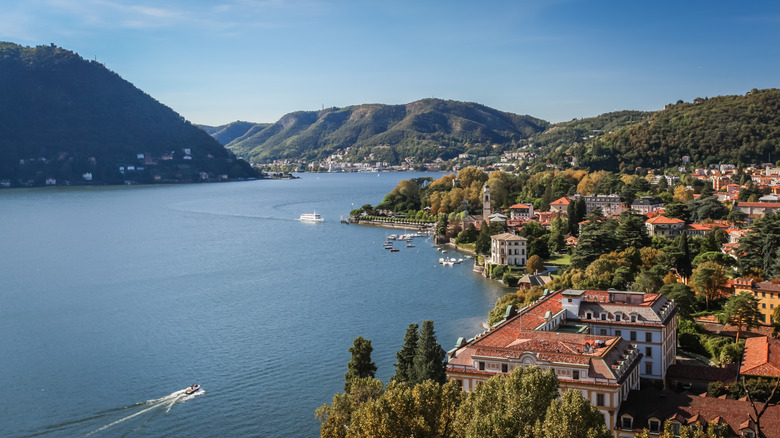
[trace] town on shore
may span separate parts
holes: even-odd
[[[575,390],[601,415],[606,435],[621,438],[637,436],[780,437],[780,347],[776,339],[780,330],[780,263],[775,263],[780,233],[780,168],[767,164],[743,167],[724,165],[693,168],[685,156],[676,172],[646,172],[630,175],[598,171],[548,169],[532,175],[469,167],[441,178],[417,178],[400,182],[377,206],[365,205],[351,212],[351,222],[432,230],[440,243],[451,243],[475,253],[475,272],[518,288],[500,299],[489,316],[486,330],[470,339],[460,338],[442,360],[447,379],[468,394],[456,412],[476,403],[489,381],[538,368],[555,376],[560,394]],[[473,422],[466,421],[458,431],[469,436]],[[508,415],[497,402],[490,415]]]

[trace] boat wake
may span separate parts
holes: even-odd
[[[126,421],[143,415],[161,412],[168,413],[175,404],[183,403],[197,396],[206,393],[202,388],[190,394],[186,393],[186,388],[174,392],[166,396],[160,398],[129,406],[121,409],[131,409],[136,411],[131,414],[107,424],[86,434],[88,436],[101,432]]]

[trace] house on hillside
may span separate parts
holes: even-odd
[[[755,282],[748,278],[740,278],[728,281],[735,295],[745,292],[750,293],[759,300],[759,310],[761,313],[761,322],[764,324],[771,324],[774,310],[778,306],[780,306],[780,285],[770,282]]]
[[[509,207],[511,219],[526,219],[526,220],[534,218],[534,209],[532,204],[525,204],[519,203],[513,205]]]
[[[664,204],[662,200],[655,197],[644,196],[634,200],[634,201],[631,205],[631,209],[643,215],[645,215],[651,212],[659,210],[664,208]]]
[[[670,218],[663,216],[656,216],[646,221],[645,223],[649,236],[659,236],[672,239],[679,236],[685,231],[685,222],[682,220],[674,218]]]
[[[565,216],[568,214],[568,207],[571,202],[568,197],[564,196],[550,203],[549,210],[553,212],[558,212]]]

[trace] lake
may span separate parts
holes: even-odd
[[[301,179],[189,185],[17,189],[0,191],[0,270],[3,279],[0,300],[0,436],[206,436],[311,437],[320,434],[314,410],[342,391],[353,339],[359,335],[372,340],[378,377],[387,383],[394,370],[395,354],[410,323],[433,319],[439,341],[448,351],[460,336],[474,336],[497,299],[509,290],[471,272],[471,261],[445,268],[437,264],[440,255],[428,240],[417,238],[413,249],[396,243],[399,252],[391,253],[381,248],[389,229],[341,224],[338,219],[364,203],[376,204],[402,179],[440,174],[382,173],[378,174],[303,174]],[[324,223],[308,224],[297,220],[300,214],[315,211],[325,218]],[[192,383],[201,383],[202,390],[187,397],[182,391]]]

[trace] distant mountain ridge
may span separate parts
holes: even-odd
[[[99,63],[85,60],[73,52],[54,46],[27,47],[0,41],[0,176],[0,181],[5,181],[4,185],[41,185],[45,183],[97,183],[116,184],[128,181],[140,183],[171,181],[183,182],[257,177],[258,173],[245,162],[238,159],[209,135]]]
[[[494,144],[517,146],[527,142],[528,138],[545,130],[550,124],[537,118],[503,112],[479,104],[436,99],[424,99],[404,105],[365,104],[340,108],[330,108],[319,111],[301,111],[288,114],[270,126],[257,124],[225,145],[237,154],[258,164],[286,158],[312,160],[322,159],[340,149],[351,148],[348,156],[356,161],[369,158],[395,164],[412,155],[420,160],[449,159],[465,152],[485,155]]]
[[[369,104],[313,111],[300,111],[285,115],[277,123],[252,125],[242,134],[223,144],[237,154],[258,163],[267,163],[279,159],[317,160],[349,147],[346,161],[385,161],[394,165],[409,157],[419,162],[454,158],[463,153],[479,156],[493,155],[531,145],[536,164],[554,164],[566,166],[575,158],[578,166],[586,169],[619,171],[625,169],[675,167],[687,154],[694,165],[725,163],[744,165],[780,159],[780,89],[752,90],[742,96],[723,96],[696,99],[689,103],[681,101],[654,112],[625,110],[553,124],[537,118],[506,113],[479,104],[426,98],[406,105]]]

